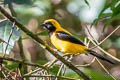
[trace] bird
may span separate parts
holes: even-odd
[[[100,59],[108,62],[109,63],[114,64],[114,62],[109,58],[105,57],[100,54],[99,54],[96,52],[86,47],[86,46],[83,42],[72,35],[72,33],[71,33],[62,27],[61,26],[57,20],[53,19],[48,19],[44,21],[41,25],[42,27],[48,31],[50,41],[57,50],[63,52],[61,53],[66,53],[71,55],[75,55],[83,53],[84,54],[90,54]]]

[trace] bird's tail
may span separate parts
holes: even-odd
[[[99,54],[94,51],[90,50],[87,51],[92,55],[97,57],[102,60],[106,61],[112,64],[115,64],[112,60],[103,56]]]

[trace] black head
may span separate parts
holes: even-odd
[[[54,25],[50,22],[44,22],[40,25],[43,26],[44,29],[48,30],[48,32],[54,32],[56,30],[56,26],[55,28]]]

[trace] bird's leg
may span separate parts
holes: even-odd
[[[67,55],[66,60],[70,62],[71,62],[71,61],[73,57],[73,55],[67,54],[66,57]]]

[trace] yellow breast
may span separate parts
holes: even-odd
[[[78,44],[73,43],[68,41],[61,40],[57,38],[55,33],[53,33],[50,38],[52,44],[59,50],[64,53],[75,54],[84,53],[88,53],[88,52],[84,50],[87,49],[86,46],[85,46]]]

